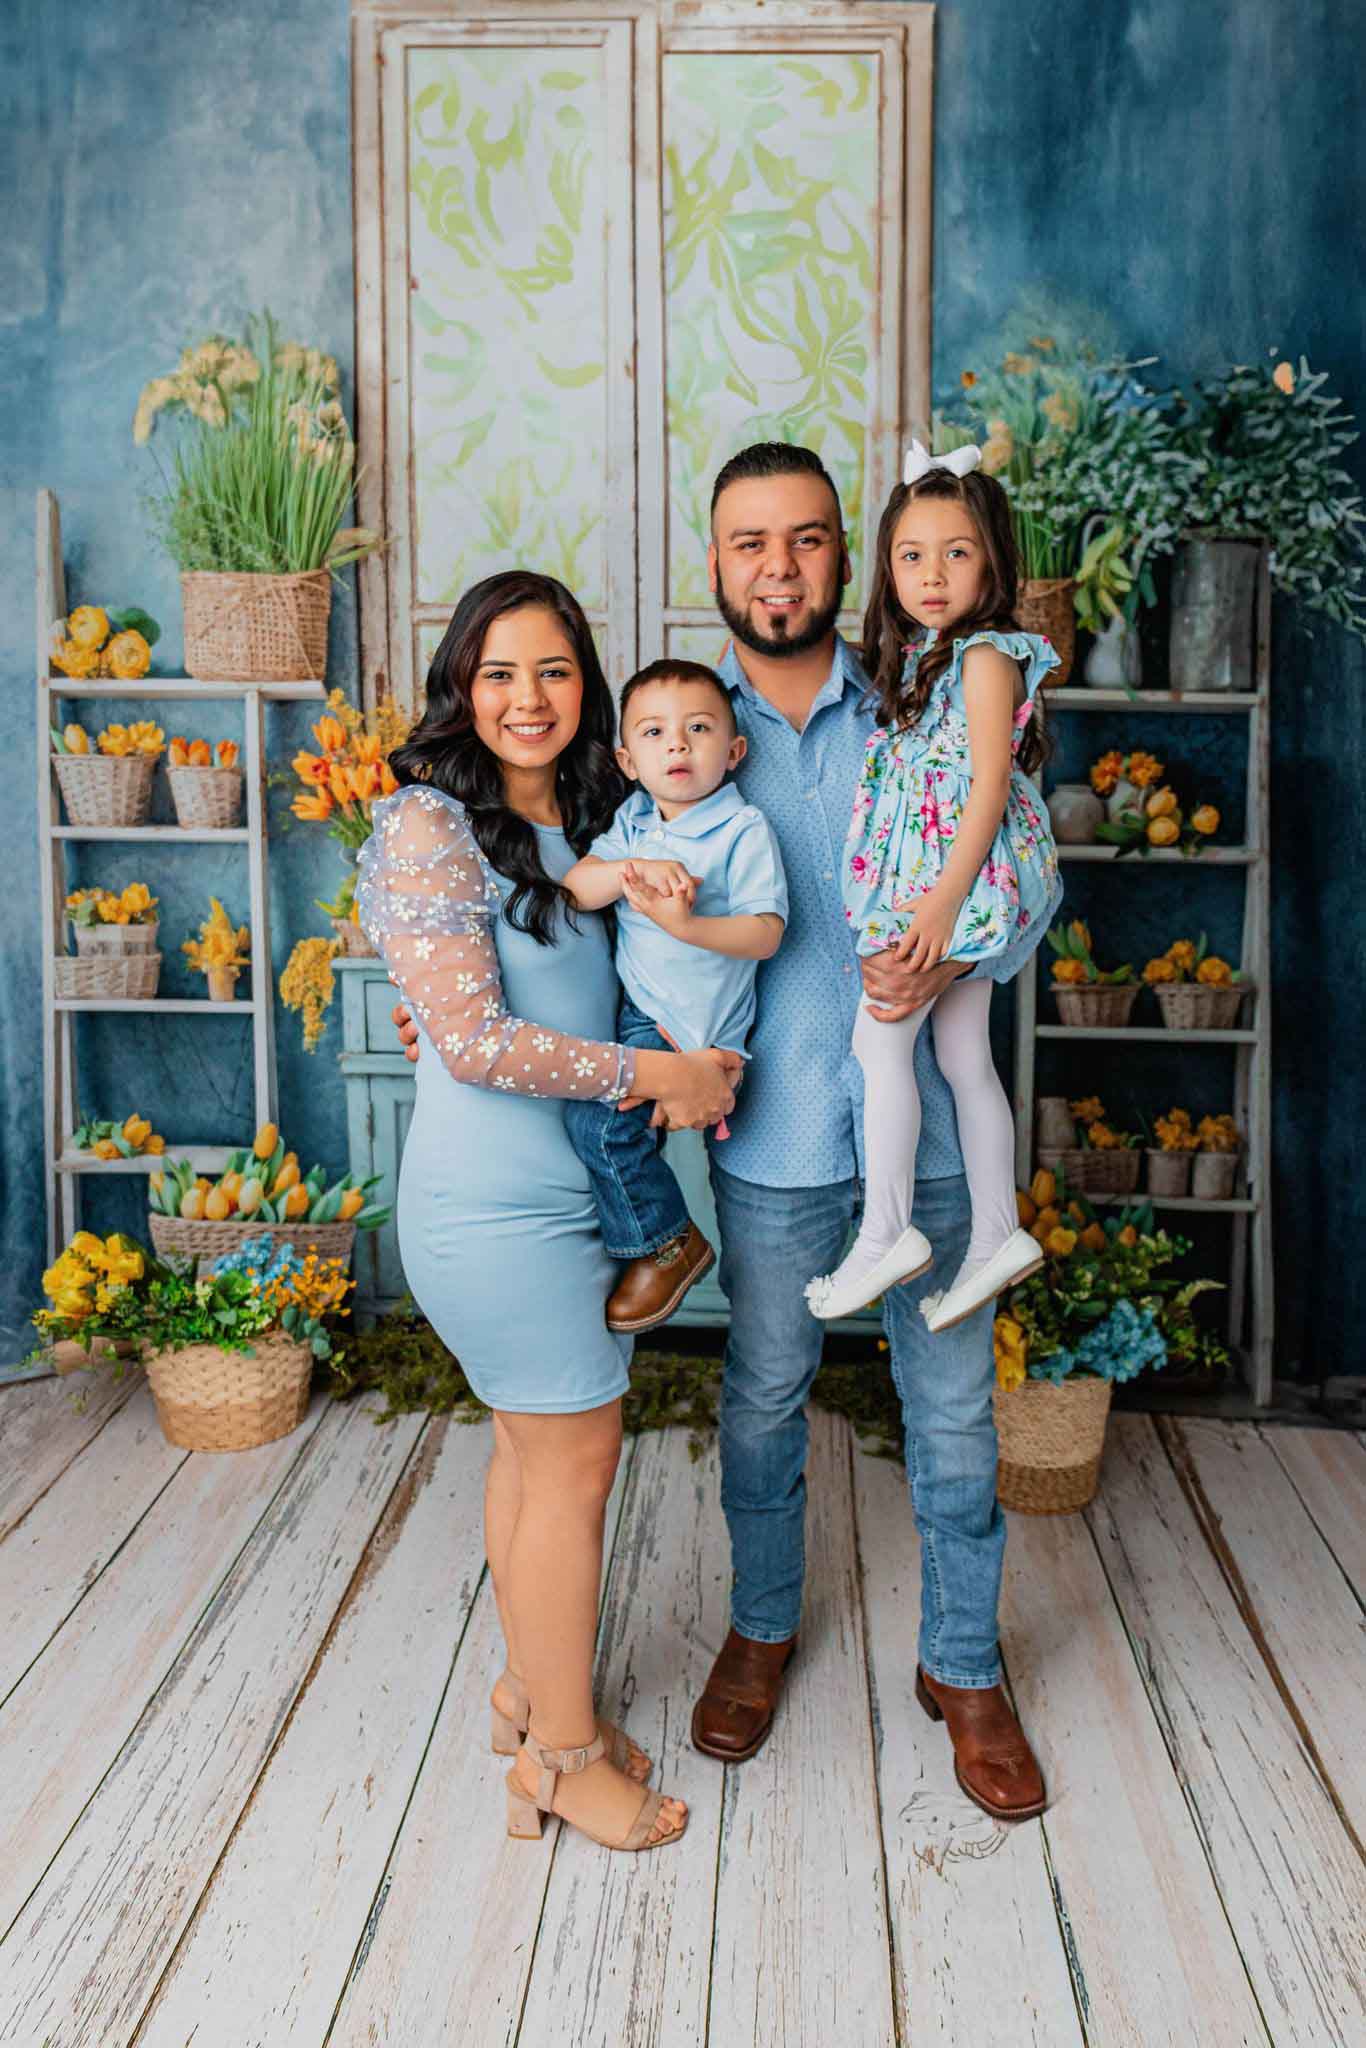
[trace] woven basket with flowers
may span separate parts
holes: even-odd
[[[1099,969],[1094,958],[1090,930],[1081,919],[1053,927],[1047,934],[1048,942],[1056,956],[1050,969],[1061,1022],[1068,1026],[1090,1028],[1119,1028],[1127,1024],[1140,989],[1128,964],[1106,971]]]
[[[1172,943],[1165,954],[1150,960],[1143,969],[1143,981],[1153,990],[1165,1027],[1174,1030],[1196,1031],[1235,1028],[1242,999],[1252,986],[1227,961],[1208,952],[1206,935],[1202,932],[1198,940],[1180,939]]]

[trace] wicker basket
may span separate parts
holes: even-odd
[[[1205,1200],[1227,1200],[1233,1195],[1239,1156],[1237,1152],[1216,1152],[1202,1150],[1193,1155],[1190,1193],[1195,1198]]]
[[[169,1443],[191,1450],[224,1451],[248,1449],[272,1442],[290,1433],[302,1421],[307,1408],[312,1364],[311,1350],[277,1331],[256,1338],[252,1353],[225,1351],[212,1344],[191,1345],[147,1357],[146,1368],[162,1429]]]
[[[1052,644],[1060,659],[1060,665],[1045,678],[1044,688],[1062,687],[1068,680],[1075,656],[1076,618],[1074,606],[1075,578],[1052,580],[1031,579],[1021,583],[1015,613],[1025,631],[1046,637]]]
[[[1056,998],[1060,1020],[1064,1025],[1087,1028],[1120,1028],[1127,1025],[1142,984],[1132,982],[1115,984],[1096,983],[1073,986],[1054,984],[1053,991]]]
[[[1149,1147],[1146,1153],[1147,1163],[1147,1193],[1158,1198],[1177,1198],[1186,1196],[1189,1189],[1192,1154],[1188,1151],[1172,1151]]]
[[[287,1243],[302,1255],[314,1249],[321,1256],[351,1258],[357,1228],[353,1221],[312,1224],[302,1221],[271,1224],[251,1218],[239,1220],[197,1221],[167,1216],[155,1210],[149,1212],[150,1232],[154,1249],[161,1255],[196,1256],[202,1260],[216,1259],[234,1251],[250,1240],[267,1234],[276,1242]]]
[[[1004,1507],[1031,1515],[1075,1512],[1088,1504],[1097,1491],[1112,1389],[1110,1380],[1081,1374],[1057,1384],[1032,1378],[1010,1392],[995,1387],[992,1399],[999,1440],[997,1496]]]
[[[57,998],[65,1000],[106,999],[131,1000],[149,1000],[156,995],[162,958],[161,952],[141,952],[83,958],[60,956],[54,961],[54,991]]]
[[[341,946],[343,955],[349,957],[376,957],[376,950],[362,927],[349,918],[333,918],[331,922],[334,933]]]
[[[1244,982],[1226,986],[1218,986],[1189,981],[1153,984],[1164,1026],[1173,1030],[1208,1030],[1233,1028],[1236,1024],[1240,1004],[1250,985]]]
[[[256,681],[321,679],[325,674],[331,591],[330,572],[321,570],[299,575],[191,572],[181,575],[186,673],[198,679]]]
[[[52,754],[52,758],[70,824],[88,826],[140,826],[147,821],[156,758],[145,753],[117,756],[95,754]]]
[[[178,766],[167,771],[179,826],[183,829],[228,829],[237,826],[240,813],[243,784],[242,770],[232,767]]]
[[[153,920],[145,923],[124,925],[104,923],[89,927],[73,924],[73,933],[77,955],[83,958],[145,954],[157,951],[159,921]]]
[[[1138,1186],[1140,1158],[1136,1148],[1074,1148],[1058,1151],[1040,1148],[1037,1154],[1038,1164],[1062,1176],[1069,1194],[1131,1194]]]

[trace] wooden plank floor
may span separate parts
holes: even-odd
[[[858,1451],[842,1421],[813,1413],[805,1638],[774,1740],[751,1764],[722,1770],[690,1749],[689,1709],[726,1627],[728,1554],[713,1451],[695,1462],[680,1431],[630,1444],[609,1515],[599,1660],[601,1692],[692,1806],[687,1841],[663,1854],[616,1858],[552,1823],[538,1844],[509,1842],[482,1709],[501,1652],[479,1529],[486,1428],[412,1416],[377,1429],[371,1408],[317,1405],[287,1442],[233,1457],[188,1456],[163,1444],[145,1387],[102,1388],[78,1415],[67,1384],[47,1379],[0,1388],[0,2039],[11,2048],[886,2048],[1363,2048],[1366,2021],[1366,1442],[1348,1433],[1116,1416],[1101,1496],[1085,1517],[1012,1519],[1002,1611],[1008,1680],[1048,1770],[1053,1802],[1042,1822],[997,1826],[958,1793],[946,1738],[913,1701],[919,1560],[902,1471]]]

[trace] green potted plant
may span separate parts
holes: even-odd
[[[1198,383],[1183,404],[1178,444],[1194,465],[1185,523],[1189,533],[1178,556],[1171,634],[1171,687],[1180,690],[1247,690],[1252,687],[1253,599],[1257,559],[1262,545],[1269,547],[1273,587],[1366,639],[1366,595],[1362,587],[1366,524],[1360,496],[1340,458],[1356,438],[1351,417],[1302,355],[1297,369],[1282,360],[1271,370],[1241,365]]]
[[[1218,1371],[1227,1365],[1227,1348],[1197,1322],[1192,1306],[1199,1296],[1221,1284],[1204,1278],[1182,1283],[1164,1270],[1190,1250],[1189,1242],[1157,1228],[1150,1205],[1130,1206],[1100,1222],[1083,1196],[1069,1203],[1067,1212],[1042,1237],[1045,1265],[1003,1297],[993,1325],[996,1372],[994,1408],[1000,1444],[997,1492],[1004,1506],[1028,1513],[1073,1513],[1096,1494],[1113,1385],[1145,1371],[1178,1364],[1190,1371]],[[1021,1192],[1021,1214],[1032,1197]]]
[[[314,679],[324,676],[332,576],[381,545],[379,535],[343,524],[354,487],[354,442],[340,399],[338,364],[315,348],[280,340],[272,318],[248,318],[242,340],[215,333],[183,351],[176,371],[153,378],[139,396],[133,427],[134,442],[146,444],[163,414],[176,414],[182,427],[171,470],[153,514],[160,536],[181,571],[186,667],[189,675],[216,680]]]
[[[1056,957],[1051,965],[1055,998],[1063,1025],[1084,1028],[1116,1028],[1126,1026],[1141,985],[1134,981],[1131,963],[1109,970],[1100,970],[1095,960],[1089,928],[1081,919],[1050,928],[1046,939]]]

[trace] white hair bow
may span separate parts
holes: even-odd
[[[973,443],[942,455],[934,456],[917,440],[913,440],[905,458],[902,482],[908,486],[918,481],[933,468],[943,468],[960,478],[978,468],[982,459],[982,449]]]

